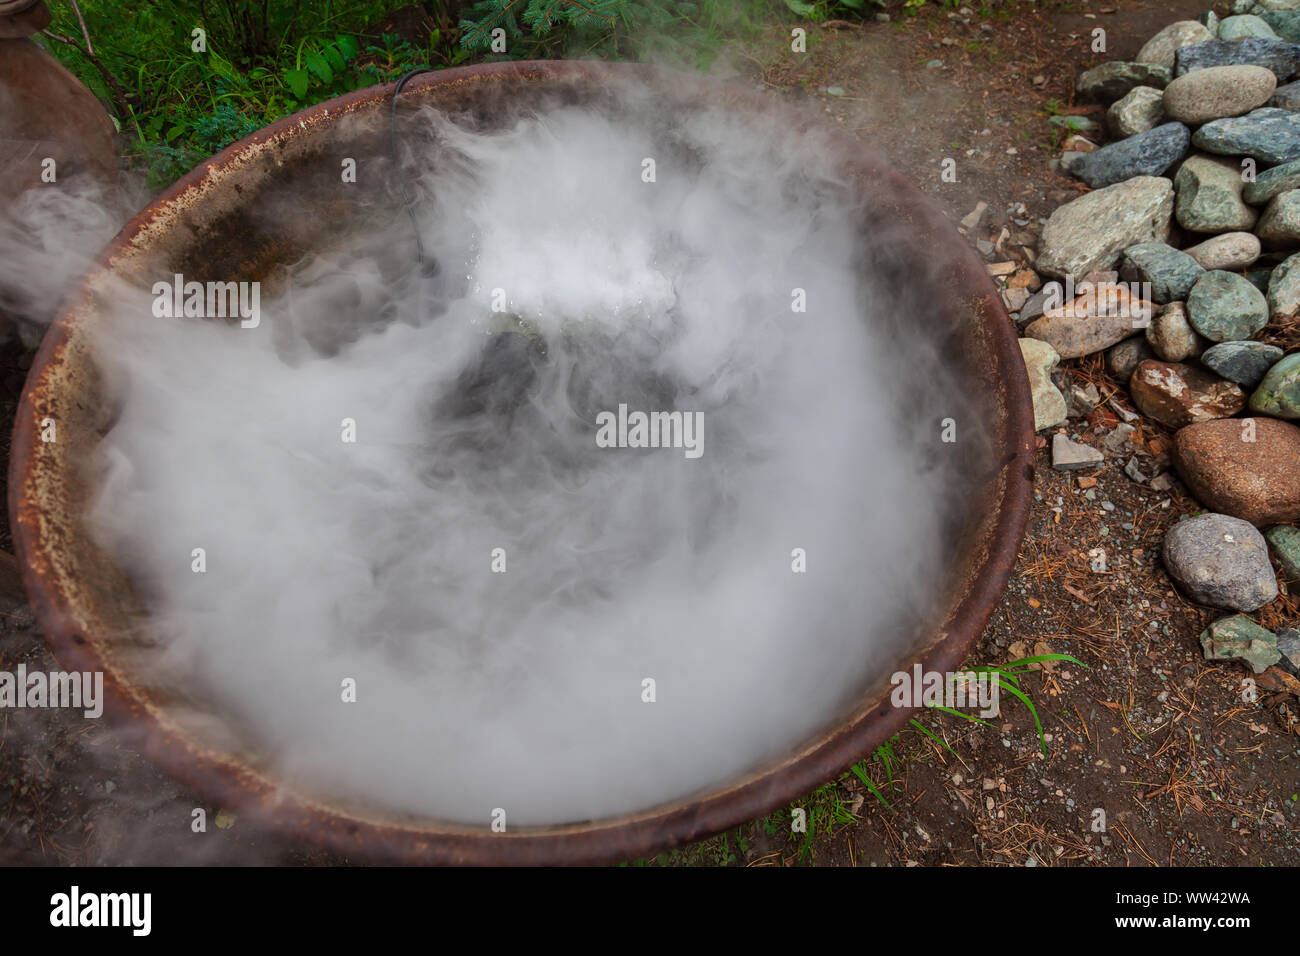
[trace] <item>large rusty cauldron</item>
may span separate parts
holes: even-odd
[[[0,0],[0,38],[12,38],[25,37],[42,30],[50,24],[51,16],[44,0]]]
[[[690,799],[621,817],[505,832],[325,804],[290,791],[258,769],[255,757],[187,730],[169,710],[169,689],[143,685],[124,663],[126,644],[144,639],[127,573],[90,538],[82,513],[93,487],[94,448],[112,419],[87,343],[86,326],[96,320],[97,294],[111,276],[137,281],[178,271],[196,279],[259,280],[306,249],[332,240],[356,197],[338,188],[342,157],[386,157],[392,84],[353,93],[290,117],[225,150],[187,175],[131,221],[104,253],[46,337],[36,358],[19,409],[12,446],[10,508],[16,548],[33,606],[63,667],[104,672],[108,715],[133,730],[148,756],[211,802],[255,819],[275,832],[360,859],[396,862],[469,863],[594,863],[629,859],[730,828],[796,799],[868,754],[905,724],[912,712],[889,704],[892,670],[955,671],[977,639],[1006,584],[1023,535],[1032,483],[1032,414],[1027,380],[1016,336],[982,264],[942,214],[903,178],[846,134],[832,141],[871,215],[895,227],[893,241],[862,264],[886,296],[896,294],[946,353],[989,433],[986,441],[969,443],[963,514],[946,546],[951,563],[936,574],[935,612],[891,670],[873,677],[850,710],[795,750],[736,779],[723,780]],[[444,70],[409,82],[401,94],[401,108],[423,104],[487,119],[506,101],[594,102],[615,79],[649,85],[669,104],[709,101],[740,111],[773,111],[773,105],[755,94],[640,66],[540,61]],[[945,279],[917,284],[914,263],[938,259]],[[58,441],[42,442],[42,421],[56,421]],[[791,111],[791,124],[810,122]]]
[[[45,4],[34,0],[0,0],[0,209],[15,199],[23,190],[42,184],[43,160],[54,159],[60,184],[82,175],[92,176],[108,187],[114,185],[119,171],[113,122],[95,96],[50,55],[28,37],[49,24],[50,16]]]

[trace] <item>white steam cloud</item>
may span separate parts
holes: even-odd
[[[89,268],[102,247],[116,234],[126,220],[131,203],[140,198],[138,183],[112,189],[92,178],[80,177],[64,183],[48,184],[27,189],[8,203],[0,202],[0,314],[3,337],[16,333],[26,344],[34,345],[71,291],[75,280]]]
[[[100,534],[138,581],[162,647],[151,666],[201,698],[269,774],[304,792],[361,806],[484,825],[499,806],[512,826],[580,821],[639,810],[706,789],[795,747],[836,716],[897,654],[925,607],[919,581],[940,562],[942,474],[917,452],[938,439],[938,414],[916,435],[899,414],[944,382],[936,359],[882,315],[857,267],[863,253],[846,188],[820,153],[772,124],[711,109],[669,122],[630,105],[621,115],[561,106],[487,133],[428,113],[432,146],[420,151],[419,219],[436,278],[414,271],[410,223],[401,215],[291,266],[276,294],[264,290],[260,326],[152,316],[143,296],[100,324],[99,352],[121,412],[102,445],[106,475],[93,515]],[[703,413],[703,455],[690,460],[679,449],[598,448],[595,417],[622,404],[633,410]],[[791,311],[793,289],[807,290],[807,313]],[[356,679],[357,702],[341,701],[343,679]],[[807,573],[792,572],[793,549],[807,552]],[[206,550],[206,572],[192,571],[192,549]],[[643,702],[643,679],[655,680],[656,702]],[[655,182],[642,181],[645,158],[655,159]],[[496,548],[505,550],[506,573],[491,568]]]

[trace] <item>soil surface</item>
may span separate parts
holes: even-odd
[[[1161,493],[1124,475],[1124,458],[1110,458],[1097,473],[1057,473],[1041,447],[1029,529],[1010,586],[967,665],[999,664],[1032,654],[1065,652],[1086,665],[1050,663],[1022,681],[1042,723],[1042,744],[1028,709],[1004,696],[1001,713],[986,726],[932,712],[879,753],[862,755],[861,776],[846,773],[789,809],[638,865],[1004,865],[1215,866],[1293,864],[1300,856],[1300,702],[1272,673],[1253,678],[1241,664],[1204,662],[1196,636],[1217,613],[1189,604],[1176,592],[1158,560],[1164,529],[1197,506],[1178,486]],[[1102,60],[1130,58],[1152,33],[1176,19],[1193,19],[1205,8],[1201,0],[1032,4],[1023,0],[956,9],[929,7],[910,17],[894,7],[890,23],[808,25],[808,54],[789,51],[790,22],[773,23],[760,39],[734,47],[726,58],[744,79],[847,128],[884,154],[958,222],[982,201],[989,207],[968,238],[1000,244],[992,259],[1026,258],[1041,219],[1084,187],[1049,167],[1066,134],[1049,117],[1076,113],[1101,121],[1101,108],[1073,102],[1077,73]],[[335,863],[344,861],[257,832],[159,772],[123,736],[67,710],[3,711],[0,721],[0,861],[47,863]],[[23,601],[11,598],[0,606],[0,670],[57,669]],[[0,348],[0,411],[6,418],[4,452],[27,359],[21,346]],[[1066,363],[1064,375],[1131,404],[1095,358]],[[1268,627],[1300,620],[1299,582],[1257,616]],[[1086,420],[1072,417],[1067,429],[1094,442],[1119,419],[1105,406]],[[1155,455],[1168,447],[1169,435],[1144,423],[1143,440]],[[811,833],[791,833],[794,808],[805,810]],[[194,809],[206,809],[206,833],[191,830]],[[942,161],[956,160],[956,182],[941,180]],[[1106,31],[1106,53],[1089,49],[1097,28]],[[1106,550],[1107,570],[1092,570],[1095,548]]]

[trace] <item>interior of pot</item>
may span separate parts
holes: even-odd
[[[104,300],[122,280],[145,287],[159,275],[179,273],[198,281],[260,280],[274,287],[278,267],[363,227],[367,217],[401,215],[401,198],[388,147],[392,85],[351,94],[273,125],[202,165],[144,210],[111,245],[46,337],[28,379],[13,439],[10,504],[15,540],[33,606],[62,665],[71,669],[104,671],[109,711],[153,759],[219,805],[257,815],[269,826],[363,858],[417,862],[586,862],[624,859],[725,829],[796,798],[860,758],[898,729],[911,713],[888,703],[891,672],[954,670],[979,635],[1008,578],[1023,532],[1032,479],[1029,393],[1016,338],[981,264],[938,210],[850,137],[829,137],[860,197],[863,232],[888,234],[861,262],[879,294],[930,336],[963,387],[957,425],[969,439],[952,444],[965,486],[951,489],[960,505],[949,528],[945,568],[935,578],[932,616],[916,623],[914,637],[895,663],[862,688],[859,700],[814,738],[782,757],[687,799],[630,816],[497,833],[286,792],[231,730],[174,688],[143,683],[132,659],[152,641],[128,573],[92,540],[83,515],[96,486],[95,448],[114,419],[86,334]],[[637,67],[566,63],[504,64],[444,71],[415,79],[402,91],[399,113],[425,104],[490,127],[503,114],[502,104],[601,103],[614,79],[643,85],[685,110],[705,97],[740,111],[771,112],[771,105],[745,92]],[[342,182],[340,163],[357,159],[357,182]],[[917,422],[916,427],[940,430],[941,422]],[[52,422],[57,440],[42,440]]]

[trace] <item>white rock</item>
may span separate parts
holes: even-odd
[[[1058,432],[1053,436],[1052,451],[1052,467],[1059,471],[1070,471],[1096,468],[1103,464],[1104,457],[1101,451],[1091,446],[1072,441],[1065,435]]]
[[[1066,401],[1051,379],[1050,373],[1060,362],[1059,356],[1050,344],[1036,339],[1025,338],[1019,340],[1031,388],[1036,431],[1060,425],[1066,421],[1068,413]]]

